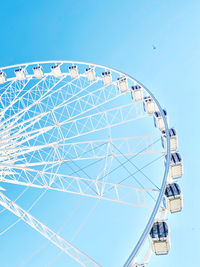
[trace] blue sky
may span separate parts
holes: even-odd
[[[152,257],[149,267],[166,266],[187,266],[198,265],[199,241],[200,234],[199,217],[199,200],[198,196],[200,183],[198,174],[199,158],[199,108],[200,32],[200,2],[196,0],[186,1],[170,0],[166,1],[154,0],[139,0],[111,1],[80,0],[74,1],[62,0],[58,1],[46,0],[27,1],[23,0],[13,1],[1,1],[0,15],[1,19],[0,65],[5,66],[20,63],[54,59],[87,61],[114,67],[131,75],[143,83],[154,93],[161,105],[169,111],[170,125],[177,128],[179,139],[179,150],[183,156],[185,174],[181,183],[184,194],[184,208],[182,213],[170,217],[172,248],[168,256],[160,257]],[[64,258],[51,266],[64,266]],[[18,225],[13,231],[13,239],[18,239],[17,233]],[[3,247],[0,253],[6,253],[8,248]],[[4,236],[1,236],[1,248],[4,244]],[[34,266],[34,262],[28,262],[26,266]],[[5,261],[0,266],[7,267]],[[157,46],[155,50],[151,49],[153,45]],[[12,257],[12,250],[8,253]],[[42,260],[43,254],[39,254]]]

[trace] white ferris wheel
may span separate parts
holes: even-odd
[[[0,190],[0,203],[1,207],[0,216],[5,212],[16,215],[19,219],[37,231],[62,251],[72,262],[69,266],[118,266],[138,266],[147,266],[152,252],[158,255],[167,254],[170,248],[169,230],[166,221],[167,210],[173,213],[182,210],[182,195],[180,187],[176,181],[183,175],[183,166],[181,157],[177,151],[178,147],[177,135],[175,129],[169,127],[168,115],[150,91],[139,82],[130,76],[111,68],[90,63],[66,61],[52,61],[50,62],[38,62],[2,67],[0,73]],[[83,230],[83,236],[79,243],[79,247],[73,244],[73,239],[61,236],[60,232],[49,228],[46,223],[40,222],[41,209],[38,209],[38,216],[31,216],[31,209],[35,204],[39,205],[40,196],[36,200],[32,197],[37,190],[46,194],[53,192],[55,198],[60,195],[69,202],[78,198],[80,202],[86,199],[87,203],[81,210],[79,219],[74,219],[73,226],[78,220],[80,225],[97,209],[100,216],[94,215],[88,229]],[[120,239],[115,243],[119,252],[127,244],[127,252],[123,252],[107,263],[101,242],[112,239],[107,233],[109,232]],[[94,225],[96,242],[92,243],[93,234],[89,234],[87,230],[91,230],[91,224]],[[79,208],[74,208],[73,204],[73,216],[79,216]],[[112,220],[109,227],[109,216],[115,218],[116,224]],[[98,203],[91,209],[90,203]],[[88,242],[83,242],[86,235]],[[135,227],[136,235],[132,232]],[[130,234],[125,236],[127,230]]]

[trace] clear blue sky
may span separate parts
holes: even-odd
[[[0,62],[1,66],[33,61],[57,59],[86,61],[111,66],[132,75],[148,87],[155,95],[159,101],[169,111],[170,124],[177,129],[179,137],[179,148],[184,160],[184,175],[182,184],[184,195],[184,208],[181,214],[170,216],[169,222],[173,230],[171,234],[172,250],[168,256],[152,258],[149,267],[182,266],[199,266],[198,254],[200,249],[199,244],[200,233],[199,216],[199,195],[200,182],[198,169],[199,165],[199,106],[200,92],[199,88],[200,54],[200,1],[196,0],[187,1],[173,0],[164,1],[156,0],[132,0],[116,1],[79,0],[75,1],[63,0],[56,1],[48,0],[38,0],[30,1],[16,0],[1,1],[0,14],[1,21]],[[19,225],[11,231],[9,243],[6,235],[0,236],[0,245],[1,267],[15,267],[27,257],[18,257],[13,251],[17,245],[17,239],[21,238],[17,233]],[[45,267],[46,259],[46,252],[40,252],[37,260],[28,262],[25,266],[40,266],[35,264],[41,261]],[[65,266],[65,257],[61,257],[53,266]],[[24,230],[24,242],[35,242],[31,238],[26,240],[26,234]],[[153,45],[157,46],[155,50],[151,49]],[[7,265],[6,257],[10,257]],[[43,238],[40,245],[45,242]],[[24,229],[29,229],[26,225]],[[13,257],[13,261],[9,260]]]

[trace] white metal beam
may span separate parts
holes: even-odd
[[[32,180],[27,178],[27,181],[24,181],[26,177],[23,177],[23,180],[18,180],[17,175],[10,176],[10,178],[0,177],[0,181],[7,183],[16,184],[30,187],[41,188],[52,190],[61,191],[75,194],[80,195],[85,197],[89,197],[101,199],[130,205],[150,209],[154,208],[146,203],[147,194],[158,194],[159,190],[155,189],[147,188],[136,187],[128,185],[118,184],[102,180],[98,180],[86,178],[67,175],[56,174],[44,172],[40,174],[40,179]],[[48,175],[51,174],[53,177],[49,182]]]
[[[64,143],[65,139],[61,139],[56,142],[48,143],[44,145],[26,146],[28,145],[21,146],[17,146],[21,143],[16,143],[16,140],[13,144],[7,140],[0,141],[1,146],[0,151],[0,162],[4,159],[9,159],[18,157],[24,155],[33,153],[36,151],[41,151],[47,148],[57,148],[64,149],[66,157],[62,159],[64,163],[65,162],[76,160],[82,160],[95,159],[109,157],[134,156],[148,154],[161,154],[165,152],[165,150],[156,149],[155,142],[159,140],[160,135],[151,135],[147,136],[127,137],[100,140],[77,142],[70,142]],[[46,162],[40,161],[40,165],[48,164]],[[53,164],[58,161],[49,161],[48,165],[49,164]],[[115,149],[116,146],[119,147],[121,153]],[[28,167],[29,163],[24,164]],[[32,166],[35,164],[32,162]],[[5,165],[7,163],[4,161]]]
[[[100,267],[100,265],[87,255],[74,246],[69,242],[64,239],[45,225],[35,218],[30,214],[24,210],[14,202],[7,198],[4,194],[0,192],[0,205],[1,205],[8,210],[14,214],[41,234],[51,242],[83,266],[88,267],[95,267],[99,266]]]

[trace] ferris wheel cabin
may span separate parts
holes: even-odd
[[[163,131],[165,128],[165,126],[164,121],[160,112],[161,111],[158,111],[154,112],[154,122],[155,128],[156,126],[159,130]],[[167,112],[164,108],[163,111],[165,117],[168,123],[168,119]]]
[[[102,72],[102,79],[105,86],[110,85],[112,82],[112,76],[110,71],[104,71],[106,72]]]
[[[173,184],[168,184],[165,191],[164,203],[167,209],[172,213],[173,213],[181,211],[183,206],[182,195],[180,187],[177,183],[171,183]]]
[[[41,79],[44,75],[43,70],[41,66],[35,66],[34,68],[33,66],[33,71],[36,78]]]
[[[52,75],[56,78],[59,78],[62,74],[60,67],[60,66],[56,64],[56,65],[51,66]]]
[[[183,163],[181,157],[179,153],[175,152],[176,153],[171,153],[170,161],[169,174],[169,178],[176,179],[176,178],[180,178],[183,174]],[[165,157],[165,162],[166,160],[166,155]]]
[[[126,77],[121,77],[117,79],[117,84],[120,92],[123,93],[127,92],[128,90],[128,82]]]
[[[20,80],[24,80],[26,77],[26,71],[24,69],[20,68],[19,68],[14,71],[17,79]]]
[[[176,131],[174,128],[170,128],[172,129],[169,129],[170,141],[170,147],[171,151],[175,151],[177,149],[178,145],[178,139]],[[162,134],[161,140],[163,148],[167,149],[165,148],[167,148],[167,144],[166,131],[164,130],[163,129]]]
[[[144,96],[143,108],[144,106],[144,111],[148,113],[148,114],[152,114],[158,110],[157,106],[153,99],[152,100],[151,96],[146,96],[145,98]]]
[[[72,79],[74,79],[78,78],[79,75],[78,70],[78,66],[74,65],[73,66],[69,66],[69,71]]]
[[[143,90],[141,86],[137,85],[133,86],[131,88],[132,97],[134,100],[134,101],[138,102],[143,100]]]
[[[96,78],[96,74],[94,68],[86,68],[86,73],[87,79],[91,82],[95,80]]]
[[[132,263],[134,264],[129,267],[146,267],[146,264],[140,263]]]
[[[5,73],[2,71],[0,71],[0,84],[2,84],[6,82],[7,81],[7,77]]]
[[[158,222],[154,222],[153,226],[150,232],[150,236],[152,244],[152,248],[153,252],[155,252],[156,255],[165,255],[169,253],[170,247],[169,232],[167,223],[164,221],[156,221]]]

